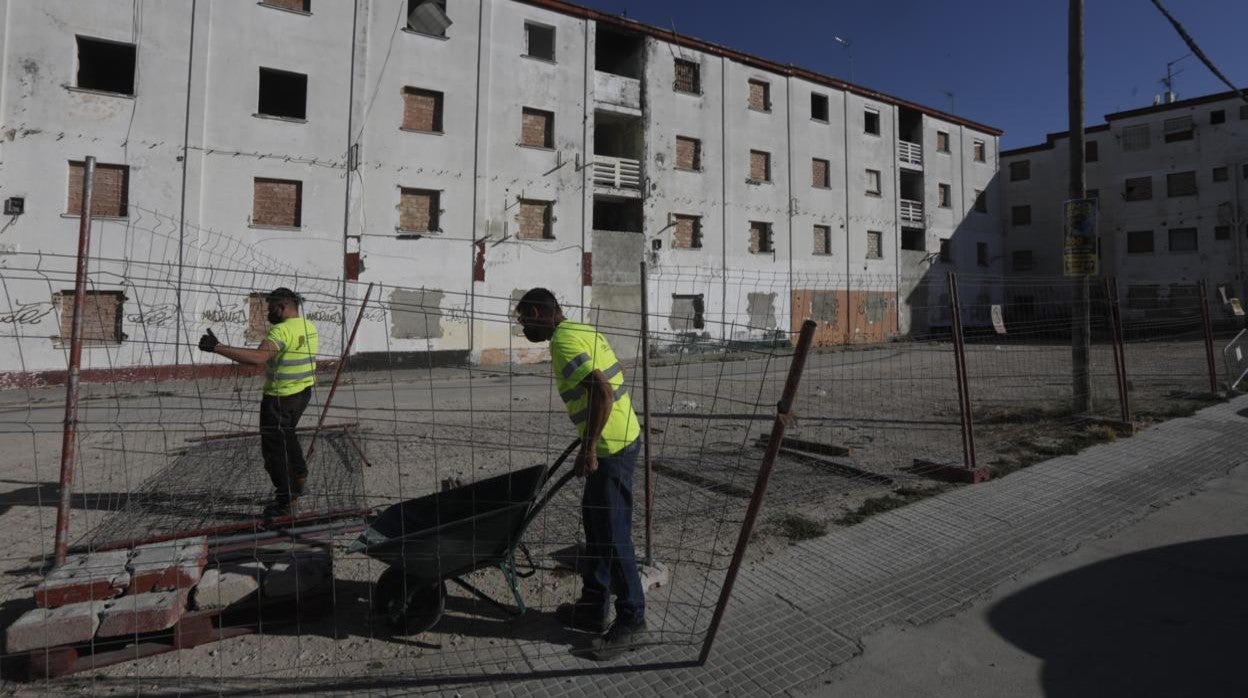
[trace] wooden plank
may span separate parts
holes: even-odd
[[[894,484],[893,478],[877,473],[871,472],[850,464],[832,460],[793,449],[781,447],[778,452],[792,459],[835,474],[853,479],[864,480],[877,484],[890,486]]]
[[[846,456],[850,455],[850,449],[846,447],[832,444],[802,440],[786,436],[783,440],[781,446],[793,450],[822,455],[835,456]],[[757,445],[763,449],[768,445],[770,434],[763,434],[758,437]]]

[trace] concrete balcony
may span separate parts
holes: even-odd
[[[923,166],[923,148],[921,144],[914,143],[902,140],[898,140],[898,158],[901,165],[914,169],[922,170]]]
[[[924,205],[921,201],[905,199],[899,199],[899,212],[900,218],[903,223],[914,224],[921,226],[925,225],[924,211]]]
[[[595,71],[594,92],[596,106],[639,116],[641,115],[641,80],[599,71]]]
[[[595,155],[592,164],[592,179],[594,187],[622,190],[639,197],[641,188],[641,160]]]

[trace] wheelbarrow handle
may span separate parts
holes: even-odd
[[[575,474],[575,471],[570,471],[564,474],[553,486],[549,486],[550,481],[555,473],[581,443],[581,439],[577,438],[566,448],[547,471],[544,483],[545,491],[528,512],[519,529],[521,537],[535,517]]]
[[[549,482],[556,472],[579,446],[582,442],[581,438],[576,438],[570,443],[556,459],[549,469],[546,472],[543,484]]]

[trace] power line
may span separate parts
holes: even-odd
[[[1164,15],[1187,45],[1191,51],[1210,71],[1233,91],[1237,93],[1244,101],[1248,103],[1248,94],[1234,84],[1217,68],[1177,19],[1161,4],[1160,0],[1151,0],[1152,4]]]

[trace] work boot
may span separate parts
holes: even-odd
[[[595,641],[590,652],[592,658],[602,661],[613,659],[629,651],[636,649],[647,641],[647,627],[644,620],[634,623],[626,623],[617,619],[600,639]]]
[[[605,604],[589,602],[581,599],[574,603],[565,603],[556,608],[556,617],[566,626],[576,630],[599,634],[603,632],[607,625],[607,621]]]
[[[297,513],[297,509],[298,497],[278,497],[272,502],[264,507],[262,511],[262,518],[269,520],[292,515]]]

